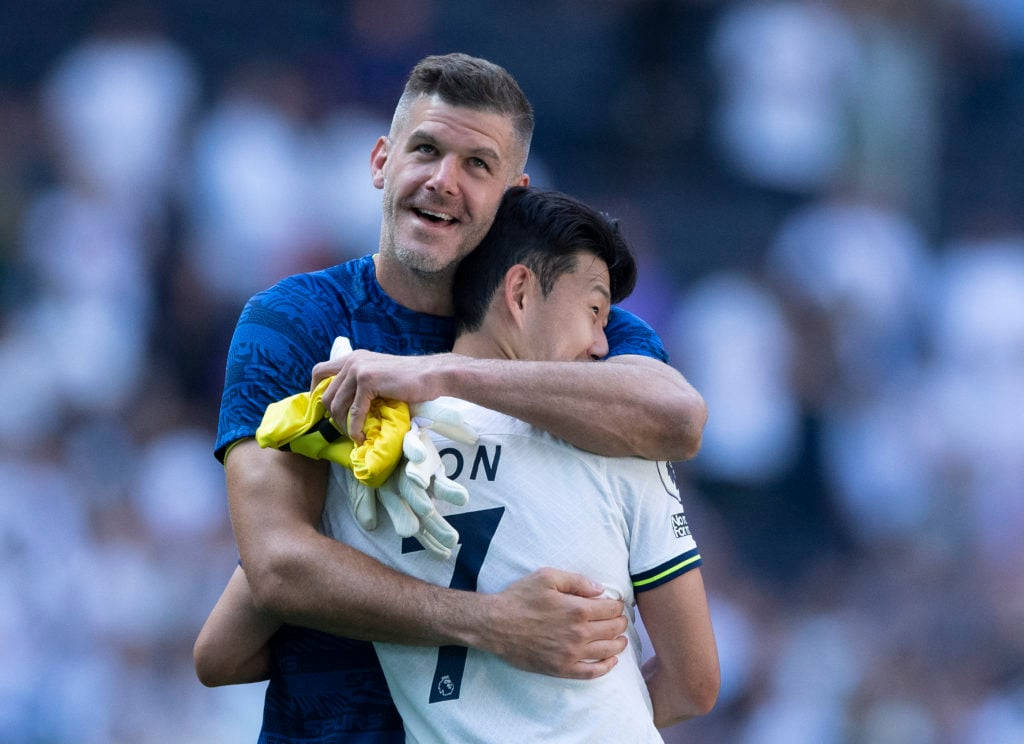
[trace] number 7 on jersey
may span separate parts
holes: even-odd
[[[478,576],[496,530],[506,507],[497,507],[489,509],[450,515],[445,517],[459,533],[459,542],[462,546],[457,555],[449,588],[476,592]],[[438,648],[438,659],[430,692],[429,703],[459,699],[468,648],[462,646],[448,645]],[[415,538],[404,538],[402,542],[402,554],[424,549]]]

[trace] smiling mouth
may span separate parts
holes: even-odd
[[[460,221],[456,218],[444,212],[413,207],[412,211],[424,220],[437,225],[454,225]]]

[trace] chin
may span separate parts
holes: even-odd
[[[397,247],[395,254],[398,260],[402,265],[418,274],[425,275],[439,275],[454,271],[460,258],[458,251],[446,250],[440,250],[435,246],[416,245],[412,247]]]

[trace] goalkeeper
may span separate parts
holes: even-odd
[[[359,512],[371,498],[350,470],[334,465],[324,516],[325,531],[382,561],[432,583],[497,593],[543,565],[557,565],[601,580],[610,594],[625,599],[630,618],[626,634],[634,641],[608,675],[577,685],[521,671],[494,655],[454,646],[434,648],[375,643],[410,742],[487,740],[497,719],[522,741],[661,741],[655,729],[710,710],[718,691],[718,661],[699,567],[701,560],[683,513],[681,496],[664,465],[634,458],[603,458],[579,450],[516,419],[464,402],[445,398],[448,408],[424,408],[424,421],[444,430],[443,450],[455,476],[473,491],[469,504],[449,493],[453,485],[436,465],[436,443],[423,432],[405,434],[405,450],[414,459],[390,477],[414,480],[416,489],[396,487],[388,498],[410,494],[417,503],[438,478],[446,495],[436,505],[459,529],[462,544],[454,559],[416,533],[426,550],[386,529],[364,530],[375,518]],[[454,293],[459,333],[453,350],[468,357],[531,360],[594,360],[609,350],[604,330],[611,303],[630,293],[636,268],[618,231],[601,216],[564,195],[512,188],[503,200],[493,229],[458,271]],[[267,673],[267,639],[275,626],[256,612],[243,577],[236,577],[212,614],[197,644],[197,663],[213,682],[239,682]],[[642,667],[633,622],[634,603],[643,617],[657,654]],[[387,518],[398,528],[404,510],[383,501]],[[295,432],[308,431],[321,412],[315,409]],[[354,465],[350,454],[332,459]],[[426,509],[420,504],[409,510],[421,515]],[[310,455],[322,456],[323,442]]]

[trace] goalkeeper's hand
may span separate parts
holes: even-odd
[[[410,413],[405,402],[379,398],[373,400],[363,426],[365,440],[358,446],[346,435],[345,429],[330,418],[322,402],[322,396],[330,382],[329,378],[321,381],[311,393],[300,393],[270,404],[256,433],[256,438],[260,446],[284,449],[315,459],[325,459],[342,465],[352,471],[357,479],[371,487],[381,486],[395,469],[401,459],[403,436],[410,428]],[[347,338],[337,337],[332,348],[331,359],[337,359],[352,351]],[[363,503],[360,510],[353,504],[354,511],[361,512],[367,520],[371,503]]]
[[[312,393],[302,393],[271,404],[256,435],[259,445],[288,449],[314,459],[326,459],[344,466],[354,476],[346,479],[352,512],[359,524],[370,532],[378,525],[377,503],[383,504],[398,534],[403,537],[415,536],[426,549],[446,559],[458,541],[458,533],[435,509],[431,498],[440,498],[460,507],[468,502],[468,493],[464,487],[447,478],[437,450],[426,430],[432,429],[452,440],[474,444],[477,436],[463,421],[458,412],[434,401],[417,404],[415,423],[411,422],[409,408],[401,401],[374,399],[363,429],[367,439],[358,447],[329,416],[320,398],[332,378],[327,378],[319,383]],[[352,351],[347,338],[337,337],[332,348],[330,358],[336,361]],[[407,460],[396,469],[403,452]]]

